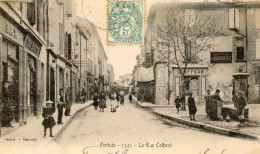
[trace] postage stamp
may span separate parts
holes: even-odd
[[[133,1],[129,0],[128,1],[122,0],[108,0],[107,15],[108,13],[107,36],[107,44],[110,45],[120,45],[125,44],[129,45],[134,44],[143,44],[143,31],[144,1],[142,0],[137,0]]]

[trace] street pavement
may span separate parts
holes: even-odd
[[[73,120],[69,126],[65,129],[57,140],[57,142],[52,142],[49,147],[58,147],[57,151],[61,151],[69,153],[109,153],[127,153],[131,154],[140,153],[178,153],[197,154],[204,153],[213,154],[217,153],[234,154],[232,153],[240,154],[256,152],[260,150],[260,142],[255,141],[229,137],[213,133],[206,132],[186,126],[183,126],[173,122],[169,122],[156,116],[147,110],[139,107],[126,101],[125,105],[119,107],[115,113],[111,113],[109,107],[103,113],[90,107],[84,111],[79,113]]]
[[[42,124],[43,118],[41,117],[37,117],[39,118],[35,119],[28,124],[21,127],[15,131],[1,137],[0,139],[0,153],[2,153],[1,151],[8,150],[5,152],[10,153],[14,153],[18,152],[20,154],[21,151],[17,151],[17,147],[19,147],[27,152],[29,150],[30,152],[32,147],[33,147],[37,149],[41,149],[47,145],[53,138],[49,136],[49,130],[48,128],[46,138],[43,138],[43,129],[44,129]],[[71,108],[71,115],[72,115],[78,110],[82,108],[90,105],[93,101],[87,101],[87,102],[83,104],[73,103],[72,107]],[[61,131],[60,130],[64,125],[71,117],[72,116],[64,116],[63,114],[63,124],[59,125],[61,124],[56,124],[53,129],[53,135],[55,136],[57,132]],[[54,118],[56,122],[57,123],[57,108],[56,111],[53,115]]]
[[[259,111],[260,109],[260,105],[258,104],[248,104],[247,106],[249,109],[249,121],[252,121],[253,125],[254,126],[248,127],[238,127],[240,124],[240,122],[232,120],[231,122],[226,122],[225,120],[213,121],[208,119],[210,118],[206,118],[205,108],[205,104],[200,104],[198,105],[197,106],[197,111],[196,115],[197,119],[197,122],[200,122],[225,128],[232,130],[236,130],[237,131],[255,136],[259,138],[260,138],[260,129],[259,125],[260,121],[260,115]],[[153,111],[164,114],[170,116],[179,118],[187,120],[189,120],[189,116],[188,105],[186,108],[186,111],[180,111],[177,115],[177,111],[175,107],[161,108],[153,108]],[[228,104],[230,105],[224,105],[224,107],[233,107],[233,104]],[[254,123],[258,123],[259,124],[254,124]],[[143,104],[144,106],[146,105],[144,104]]]

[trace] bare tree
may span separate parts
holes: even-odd
[[[153,27],[157,33],[156,40],[166,48],[166,52],[158,48],[159,53],[163,56],[163,60],[167,58],[168,62],[168,67],[170,63],[176,64],[181,77],[181,83],[180,87],[181,91],[181,96],[183,104],[182,109],[186,111],[185,104],[185,94],[184,79],[186,72],[187,65],[191,63],[201,63],[206,60],[200,56],[212,46],[209,43],[213,36],[216,36],[215,31],[216,24],[214,19],[212,19],[211,14],[205,15],[198,15],[198,13],[191,9],[185,9],[177,10],[169,9],[161,12],[161,20],[155,25]]]

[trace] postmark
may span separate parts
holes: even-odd
[[[142,0],[137,0],[133,1],[129,0],[128,1],[124,0],[108,0],[107,15],[107,21],[108,19],[107,28],[107,44],[110,45],[134,45],[143,44],[143,33],[144,5],[144,1]]]

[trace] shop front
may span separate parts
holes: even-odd
[[[54,102],[55,102],[56,92],[55,88],[56,84],[55,78],[56,78],[55,71],[56,73],[56,60],[57,56],[56,55],[53,51],[52,49],[48,49],[47,56],[47,63],[46,80],[46,101],[50,100]]]
[[[44,94],[45,77],[45,73],[44,64],[42,59],[40,59],[40,54],[42,45],[41,44],[34,36],[29,33],[27,33],[25,37],[24,44],[25,56],[27,64],[26,65],[26,75],[27,101],[27,105],[26,103],[27,109],[27,115],[30,116],[36,116],[40,115],[41,111],[41,107],[44,100],[43,100],[45,93]]]
[[[23,74],[24,72],[23,68],[25,62],[23,58],[24,55],[23,42],[24,33],[15,25],[13,21],[6,19],[0,11],[0,22],[1,20],[0,29],[0,70],[1,74],[0,79],[1,86],[0,87],[2,93],[2,81],[9,81],[9,97],[11,105],[11,120],[18,123],[23,122],[24,116],[23,118],[24,104],[23,96],[24,92],[22,88],[24,84],[24,78]],[[1,128],[2,113],[2,109],[0,106],[0,128]],[[0,99],[0,105],[2,107],[2,102]]]
[[[186,68],[186,72],[183,80],[182,78],[181,80],[181,74],[179,69],[177,68],[173,68],[173,80],[174,85],[173,90],[174,88],[173,99],[177,98],[175,97],[177,96],[181,96],[182,92],[181,85],[182,87],[181,83],[183,83],[184,92],[186,95],[188,92],[192,92],[196,103],[201,103],[202,101],[202,100],[206,94],[207,88],[207,74],[208,68],[206,67],[197,67],[195,68]]]

